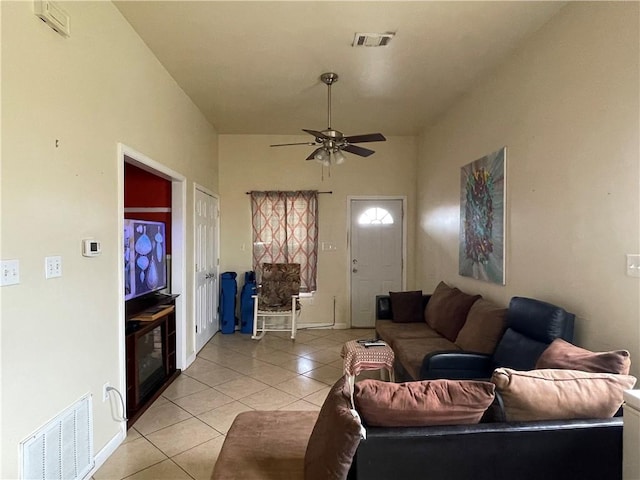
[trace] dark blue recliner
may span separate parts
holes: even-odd
[[[495,368],[504,367],[520,370],[533,370],[538,358],[553,340],[561,338],[569,342],[573,342],[575,315],[557,306],[538,300],[521,297],[513,297],[510,302],[506,318],[507,328],[493,355],[459,351],[453,352],[434,352],[425,356],[420,373],[420,379],[485,379],[490,377]]]

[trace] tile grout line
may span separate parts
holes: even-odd
[[[275,335],[270,336],[262,347],[254,341],[237,336],[227,338],[214,335],[215,343],[209,343],[205,348],[223,357],[227,352],[231,361],[226,360],[227,366],[205,357],[198,353],[195,361],[200,360],[198,370],[225,369],[239,376],[213,385],[208,384],[189,373],[187,368],[182,372],[183,378],[196,382],[196,386],[203,388],[194,392],[171,398],[160,395],[164,402],[178,408],[182,414],[186,413],[188,417],[144,434],[135,427],[131,427],[137,434],[161,453],[164,458],[160,461],[122,477],[121,480],[131,477],[156,466],[168,459],[191,479],[197,479],[178,463],[175,458],[203,445],[208,442],[222,437],[222,442],[226,438],[227,432],[223,432],[199,417],[234,403],[238,404],[241,411],[245,408],[251,411],[256,409],[247,403],[245,399],[271,388],[287,396],[287,401],[282,405],[267,410],[285,410],[292,405],[301,401],[312,406],[314,410],[319,410],[321,405],[307,399],[330,387],[334,381],[327,383],[329,377],[334,373],[339,376],[343,370],[335,364],[341,360],[338,349],[342,342],[369,334],[371,329],[354,334],[354,330],[326,330],[320,335],[309,334],[304,341],[293,342]],[[151,440],[148,436],[187,421],[195,419],[219,435],[191,446],[185,450],[170,456]],[[216,407],[194,414],[176,402],[190,396],[211,391],[223,395],[230,400]],[[264,388],[236,398],[218,389],[229,383],[243,379],[262,384]],[[285,385],[302,377],[323,386],[308,393],[292,392],[283,389]],[[278,381],[278,371],[271,376],[276,379],[267,383],[261,379],[259,370],[264,367],[282,369],[284,380]],[[256,362],[256,372],[248,373],[236,369],[239,365],[233,362],[233,357],[237,358],[239,362],[247,361]],[[298,366],[288,368],[282,365],[302,361],[312,362],[315,367],[303,372],[297,370]],[[310,376],[314,370],[326,369],[330,367],[327,374],[322,373],[326,380],[321,380]],[[304,350],[305,344],[313,348],[305,353],[291,352],[292,345],[297,345]],[[228,417],[223,417],[219,426],[228,426]],[[270,354],[281,359],[274,363],[269,361]],[[314,356],[324,358],[323,361],[315,360]],[[242,394],[241,385],[236,392]],[[212,422],[217,418],[213,414]],[[193,410],[198,408],[195,403]],[[272,406],[278,404],[277,400]],[[230,411],[232,415],[234,406]]]

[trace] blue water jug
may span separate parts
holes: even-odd
[[[256,294],[257,289],[255,272],[251,271],[249,272],[245,272],[244,283],[240,296],[241,326],[241,333],[253,333],[254,307],[254,299],[251,297]]]
[[[235,316],[237,288],[236,278],[237,274],[234,272],[225,272],[221,274],[220,310],[221,328],[222,334],[231,334],[235,332],[236,320]]]

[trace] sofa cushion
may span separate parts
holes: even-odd
[[[494,352],[497,344],[504,332],[506,327],[506,308],[500,307],[489,301],[481,298],[473,303],[467,315],[467,318],[455,341],[455,342],[462,350],[481,353],[490,354]]]
[[[590,372],[596,372],[628,375],[630,368],[630,353],[626,350],[621,350],[605,352],[593,352],[574,345],[562,339],[555,339],[542,354],[539,358],[536,364],[536,368],[541,369],[552,368],[578,370]]]
[[[316,480],[345,479],[360,441],[361,423],[355,412],[351,409],[350,392],[346,376],[342,376],[334,385],[329,392],[321,409],[307,445],[304,462],[304,480]]]
[[[546,369],[527,371],[518,371],[507,368],[499,368],[494,371],[491,379],[503,399],[507,421],[553,420],[587,418],[611,418],[623,403],[623,391],[632,388],[636,381],[634,376],[585,372],[572,370]]]
[[[398,427],[469,424],[478,423],[484,412],[493,401],[495,388],[492,383],[479,381],[434,380],[416,382],[396,383],[384,382],[377,380],[364,380],[356,383],[354,398],[356,408],[367,426]]]
[[[395,361],[401,363],[407,373],[415,380],[420,379],[420,371],[425,355],[438,351],[458,351],[461,349],[452,342],[442,337],[435,338],[396,339],[393,344],[393,348],[395,355]]]
[[[394,342],[398,339],[407,338],[441,338],[441,335],[430,327],[425,322],[403,323],[395,323],[390,320],[377,320],[375,325],[377,336],[393,347]]]
[[[511,297],[507,314],[507,322],[508,328],[536,341],[547,345],[557,338],[572,339],[574,327],[575,315],[555,305],[535,299],[520,297]]]
[[[469,295],[456,288],[453,288],[441,281],[433,293],[425,309],[425,320],[430,327],[437,331],[450,341],[454,341],[465,322],[469,311],[474,302],[482,297],[479,295]]]
[[[308,440],[317,418],[318,412],[264,411],[242,412],[235,418],[227,434],[213,471],[211,480],[225,480],[267,478],[286,478],[291,480],[304,478],[304,470],[305,452]]]
[[[406,291],[404,292],[389,292],[393,316],[392,321],[394,322],[403,323],[414,322],[422,318],[423,312],[422,291]]]

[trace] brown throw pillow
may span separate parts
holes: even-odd
[[[489,382],[478,381],[432,380],[402,383],[398,384],[369,379],[358,382],[355,387],[354,400],[357,409],[365,424],[369,426],[398,427],[438,425],[472,424],[477,423],[494,399],[494,385]]]
[[[506,315],[507,309],[496,305],[491,302],[484,299],[478,299],[471,307],[467,315],[467,319],[462,328],[459,332],[455,342],[462,350],[488,354],[492,354],[506,327]]]
[[[627,350],[623,350],[604,352],[593,352],[574,345],[562,339],[555,339],[542,354],[539,358],[536,364],[537,369],[555,368],[560,369],[581,370],[581,371],[619,374],[628,375],[630,368],[630,355]]]
[[[350,399],[348,383],[344,375],[330,390],[320,411],[307,445],[304,462],[304,480],[331,480],[346,479],[349,470],[356,450],[360,441],[360,433],[361,425],[359,419],[352,412],[350,405]]]
[[[499,368],[494,371],[491,379],[503,399],[507,421],[553,420],[587,418],[611,418],[623,403],[623,391],[632,388],[637,380],[633,376],[602,373],[595,373],[570,370],[548,369],[525,371],[518,371],[506,368]]]
[[[422,305],[422,291],[409,291],[405,292],[389,292],[391,305],[393,315],[392,322],[405,323],[420,321],[421,319],[423,310]]]
[[[456,288],[452,288],[441,281],[434,291],[425,309],[425,319],[428,325],[453,343],[465,322],[471,306],[482,296],[478,295],[469,295]]]

